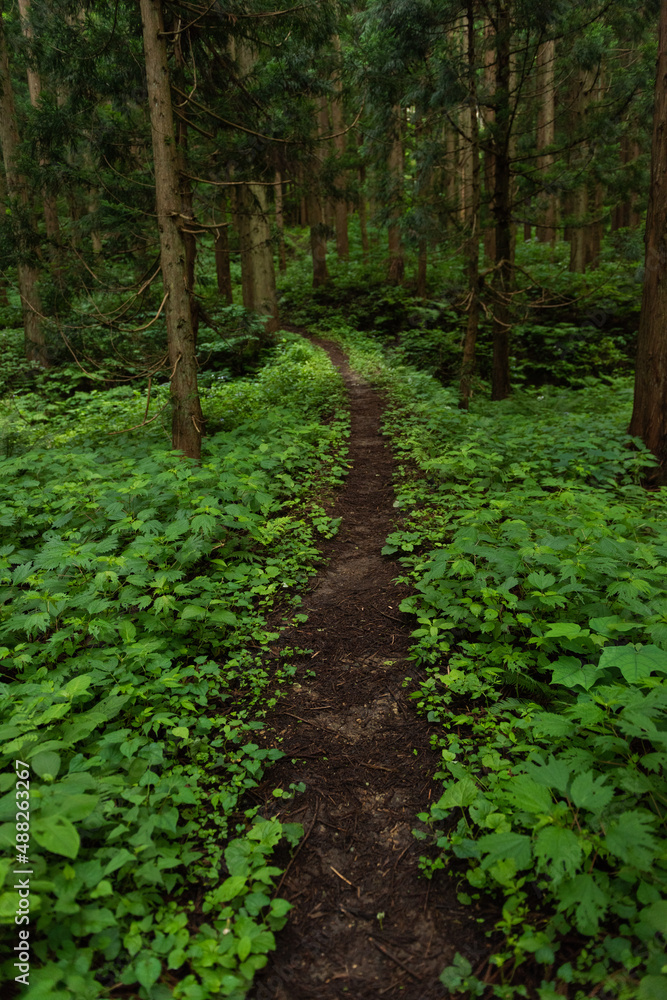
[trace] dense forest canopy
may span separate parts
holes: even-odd
[[[388,996],[666,1000],[667,0],[0,0],[0,780],[2,978],[26,1000],[337,997],[335,965],[316,980],[270,978],[319,826],[309,781],[285,770],[281,788],[264,771],[293,754],[272,713],[288,697],[288,714],[320,738],[317,753],[296,753],[291,763],[338,753],[323,734],[345,730],[337,716],[305,722],[299,699],[351,698],[345,675],[327,690],[313,677],[330,653],[327,634],[358,644],[372,628],[362,601],[351,610],[334,595],[356,595],[354,573],[335,575],[359,548],[413,720],[415,768],[378,757],[344,767],[408,775],[413,874],[429,879],[421,925],[407,905],[387,914],[373,893],[346,916],[372,921]],[[324,543],[331,567],[320,597],[307,604]],[[463,928],[442,939],[441,912],[454,901]],[[30,884],[30,905],[12,882],[14,867]],[[333,876],[356,893],[358,886],[335,866]]]

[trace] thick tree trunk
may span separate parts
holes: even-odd
[[[513,259],[512,216],[511,134],[512,122],[510,107],[510,51],[511,33],[508,0],[498,0],[496,7],[496,17],[498,29],[496,39],[496,117],[494,133],[494,175],[495,267],[492,285],[494,302],[492,331],[493,339],[492,400],[502,400],[510,394],[509,350],[511,317],[510,304],[514,273]]]
[[[17,228],[23,229],[31,224],[32,208],[29,187],[26,179],[17,169],[17,159],[20,142],[8,55],[1,15],[0,17],[0,135],[7,188],[12,210],[18,215]],[[38,269],[30,257],[30,251],[22,246],[17,266],[19,293],[21,298],[24,326],[26,359],[39,363],[42,367],[51,367],[51,361],[45,340],[41,319],[41,304],[38,288]]]
[[[539,198],[536,235],[539,242],[555,244],[557,228],[557,201],[554,193],[550,188],[549,174],[553,166],[554,160],[553,153],[543,152],[554,144],[555,130],[555,40],[549,40],[539,46],[537,60],[537,91],[538,101],[537,146],[538,155],[537,164],[543,186],[543,190]]]
[[[164,289],[167,296],[165,307],[169,357],[171,367],[172,441],[174,448],[195,459],[200,457],[203,420],[197,384],[197,365],[186,257],[186,247],[182,233],[180,187],[163,11],[160,0],[140,0],[152,140],[161,263]]]
[[[467,9],[467,58],[470,119],[470,162],[471,166],[470,193],[471,198],[469,228],[465,249],[469,304],[468,315],[461,367],[459,391],[459,408],[468,410],[476,359],[476,344],[479,324],[480,302],[479,277],[479,251],[481,188],[479,149],[479,123],[477,110],[476,57],[476,42],[474,22],[474,7],[473,0],[468,0]]]
[[[279,270],[282,274],[287,271],[286,251],[284,229],[284,204],[281,172],[277,170],[275,174],[275,213],[276,227],[278,234],[278,254]]]
[[[663,484],[667,478],[667,191],[667,61],[667,0],[662,0],[661,7],[651,155],[651,173],[645,242],[645,271],[639,328],[633,413],[629,429],[631,435],[639,437],[661,462],[660,479]]]

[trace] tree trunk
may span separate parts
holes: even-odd
[[[359,199],[358,210],[360,226],[363,259],[365,264],[369,264],[370,250],[370,246],[368,232],[366,194],[365,188],[366,184],[366,166],[362,163],[359,168]],[[359,146],[362,142],[361,136],[359,138]]]
[[[665,139],[667,132],[667,0],[662,0],[661,7],[651,155],[651,173],[645,241],[645,270],[639,327],[633,412],[629,430],[630,435],[640,437],[661,463],[659,478],[663,484],[666,478],[667,446],[667,154]]]
[[[484,157],[485,214],[486,221],[484,228],[484,256],[489,261],[495,261],[495,234],[493,208],[493,202],[495,186],[495,161],[494,146],[492,134],[495,121],[495,111],[493,107],[486,107],[485,111],[486,145]],[[487,97],[495,91],[495,47],[493,27],[491,21],[487,19],[484,29],[485,54],[484,65],[484,89]]]
[[[165,307],[169,357],[171,369],[172,427],[173,448],[196,460],[200,457],[203,420],[197,384],[197,365],[186,257],[186,248],[182,232],[180,188],[163,9],[160,0],[140,0],[153,153],[161,265],[164,289],[167,296]]]
[[[571,160],[579,175],[578,183],[571,195],[571,201],[568,206],[572,213],[568,230],[570,245],[570,272],[584,273],[586,269],[586,253],[587,231],[591,221],[589,217],[589,192],[590,154],[588,145],[584,138]],[[580,137],[587,106],[590,100],[592,83],[590,71],[581,70],[574,84],[575,90],[572,111],[572,134]]]
[[[235,206],[236,226],[239,238],[241,273],[242,301],[245,308],[251,311],[255,309],[255,298],[251,235],[251,208],[250,204],[251,198],[247,184],[238,184],[235,189]]]
[[[509,96],[511,71],[510,60],[511,27],[507,0],[498,0],[496,7],[497,34],[496,39],[496,117],[494,135],[494,175],[495,265],[492,286],[494,300],[492,329],[493,341],[492,400],[501,400],[507,397],[511,392],[509,366],[510,308],[513,273],[511,142],[512,121]]]
[[[311,191],[307,200],[308,220],[310,228],[310,240],[313,270],[313,287],[317,288],[327,284],[329,280],[326,257],[327,251],[326,228],[324,224],[322,206],[316,192]]]
[[[20,142],[4,29],[0,12],[0,135],[7,187],[12,213],[18,217],[16,224],[17,231],[25,230],[30,224],[32,209],[29,187],[25,177],[19,171],[16,164]],[[22,306],[25,340],[25,356],[30,361],[34,361],[46,368],[52,366],[45,340],[41,319],[41,304],[38,288],[38,271],[31,252],[25,245],[25,240],[21,239],[20,255],[17,263],[18,285]]]
[[[43,206],[45,230],[50,244],[50,253],[53,264],[53,274],[57,282],[62,281],[62,268],[60,260],[60,247],[61,243],[60,228],[56,197],[45,187],[43,191]],[[37,107],[42,93],[41,79],[38,71],[29,64],[26,72],[30,101],[33,108]],[[30,49],[32,49],[33,30],[30,21],[30,0],[18,0],[18,5],[21,23],[21,29]],[[49,160],[45,157],[40,157],[40,166],[47,166]]]
[[[388,161],[389,183],[388,201],[391,206],[391,221],[388,228],[388,250],[389,254],[388,269],[388,279],[391,284],[398,285],[402,283],[405,269],[401,233],[399,224],[403,197],[403,147],[401,135],[401,126],[400,109],[395,109],[397,118]]]
[[[215,232],[215,252],[216,274],[218,292],[225,300],[228,305],[233,304],[233,294],[230,263],[230,256],[227,217],[227,197],[223,193],[220,206],[222,218],[222,225]]]
[[[342,82],[339,74],[334,84],[334,93],[331,106],[332,130],[334,134],[333,145],[339,161],[345,156],[347,137],[344,133],[344,124]],[[334,222],[336,235],[336,247],[338,256],[346,260],[349,256],[348,217],[347,198],[338,196],[335,202]],[[340,38],[337,34],[333,36],[333,47],[339,58],[340,68],[342,72],[342,64]],[[344,175],[339,172],[337,179]]]
[[[550,40],[539,45],[537,60],[537,87],[538,99],[537,148],[538,153],[537,166],[543,188],[539,198],[536,235],[539,242],[555,244],[557,229],[557,201],[554,193],[550,188],[549,173],[553,166],[554,160],[553,153],[543,152],[554,144],[555,130],[555,40]]]
[[[479,128],[476,75],[476,42],[474,22],[474,0],[467,0],[467,56],[470,134],[470,162],[471,166],[470,189],[470,226],[465,247],[465,252],[469,302],[468,315],[461,368],[459,391],[459,408],[468,410],[476,359],[476,345],[479,322],[480,304],[479,275],[479,219],[481,199],[481,187],[479,149]]]
[[[284,204],[281,172],[278,169],[275,173],[275,212],[276,226],[278,234],[278,249],[279,271],[284,274],[287,269],[285,240],[284,229]]]
[[[279,329],[279,318],[275,279],[275,274],[267,200],[267,189],[265,184],[248,184],[248,200],[250,211],[248,232],[250,260],[252,274],[254,307],[255,311],[265,318],[265,332],[269,338]]]

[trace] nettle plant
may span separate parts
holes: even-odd
[[[443,726],[434,742],[441,750],[442,797],[419,816],[422,826],[414,832],[430,846],[421,863],[427,876],[446,866],[459,880],[459,900],[470,904],[486,892],[501,900],[501,917],[489,932],[494,938],[492,987],[474,977],[469,961],[460,954],[441,978],[451,994],[529,996],[522,968],[531,960],[530,983],[543,976],[538,998],[586,997],[591,990],[625,998],[660,1000],[667,995],[667,855],[664,836],[667,813],[667,627],[665,498],[636,485],[653,458],[625,435],[632,387],[619,381],[585,391],[544,390],[497,405],[478,401],[469,413],[458,412],[455,396],[421,373],[391,366],[358,338],[348,338],[356,364],[388,390],[393,400],[386,422],[396,450],[406,463],[397,482],[397,502],[403,518],[383,550],[400,558],[415,593],[400,606],[417,617],[412,659],[427,671],[413,698],[432,723]]]
[[[64,446],[30,451],[0,463],[0,730],[3,745],[0,784],[0,884],[0,919],[8,956],[14,942],[15,758],[30,766],[31,945],[34,959],[27,1000],[109,996],[121,987],[146,1000],[204,1000],[212,996],[242,997],[284,923],[289,906],[272,892],[277,869],[269,860],[278,842],[297,843],[301,829],[261,814],[243,798],[281,752],[261,746],[254,738],[290,669],[270,669],[262,655],[277,633],[266,629],[267,610],[305,582],[319,556],[317,537],[337,529],[314,499],[343,476],[347,418],[340,379],[323,353],[304,343],[285,346],[259,376],[216,391],[219,407],[232,395],[240,418],[235,426],[208,439],[201,465],[156,448],[150,438],[105,438],[94,447],[79,444],[82,430],[57,417]],[[2,972],[13,980],[10,957]]]

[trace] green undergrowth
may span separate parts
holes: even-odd
[[[639,481],[654,459],[626,434],[632,399],[630,381],[619,379],[578,391],[550,388],[494,404],[478,398],[468,414],[457,409],[455,395],[424,374],[388,363],[376,346],[341,329],[353,366],[389,392],[386,428],[402,466],[396,489],[401,526],[388,537],[384,553],[399,557],[414,592],[401,606],[417,618],[411,657],[423,672],[415,702],[430,721],[443,727],[434,741],[441,751],[442,795],[419,817],[427,854],[421,861],[426,875],[446,867],[458,882],[460,902],[473,905],[487,895],[497,901],[500,918],[489,930],[493,988],[475,978],[465,955],[443,972],[442,981],[451,995],[550,998],[598,996],[659,1000],[667,997],[667,854],[665,847],[667,728],[667,499],[664,492],[645,492]]]
[[[0,461],[0,731],[2,735],[0,913],[5,957],[19,941],[14,869],[30,869],[29,936],[32,964],[25,1000],[78,1000],[125,995],[150,1000],[242,997],[286,920],[289,904],[274,896],[273,848],[282,840],[295,845],[302,828],[259,813],[246,796],[280,752],[260,748],[256,732],[293,671],[288,656],[270,672],[262,655],[278,634],[267,627],[267,614],[276,607],[301,620],[296,593],[315,569],[319,539],[337,530],[318,500],[344,476],[348,422],[341,380],[322,351],[293,336],[286,339],[257,378],[210,384],[203,393],[205,413],[220,429],[208,438],[200,465],[169,451],[157,421],[132,433],[108,434],[142,421],[146,400],[131,388],[84,395],[69,412],[66,401],[56,400],[46,419],[27,426],[12,456]],[[159,412],[167,390],[156,387],[149,412]],[[8,956],[1,970],[7,982],[19,974]],[[36,404],[22,397],[23,415],[36,418]],[[17,777],[29,776],[29,787],[17,786]]]

